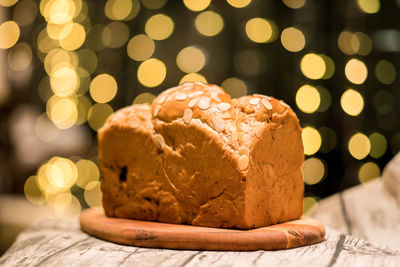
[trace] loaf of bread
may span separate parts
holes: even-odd
[[[299,218],[302,214],[304,185],[301,167],[304,160],[304,153],[299,122],[295,114],[288,105],[271,97],[256,94],[233,99],[218,86],[196,82],[183,84],[165,91],[155,98],[152,104],[137,104],[122,109],[113,114],[98,132],[99,162],[103,177],[101,185],[103,206],[107,216],[202,226],[229,228],[248,229],[266,226]]]

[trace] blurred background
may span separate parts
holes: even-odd
[[[201,81],[220,85],[233,97],[256,93],[271,95],[288,103],[297,114],[302,125],[306,159],[303,169],[306,186],[305,197],[305,210],[317,203],[322,198],[380,176],[384,166],[400,149],[400,126],[397,116],[399,112],[400,95],[398,74],[400,61],[400,0],[337,0],[185,0],[181,1],[153,0],[0,0],[0,254],[10,245],[16,234],[36,218],[53,217],[73,218],[79,215],[82,209],[102,205],[99,184],[100,174],[97,163],[96,132],[113,111],[131,104],[149,102],[162,91],[185,81]]]

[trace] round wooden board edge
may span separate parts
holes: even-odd
[[[103,209],[99,208],[91,208],[83,211],[79,219],[82,231],[88,234],[104,240],[119,244],[141,247],[194,250],[242,251],[267,250],[278,250],[294,248],[319,243],[325,240],[325,227],[321,222],[304,216],[299,219],[266,227],[248,230],[242,230],[204,227],[189,225],[185,225],[117,218],[105,216]]]

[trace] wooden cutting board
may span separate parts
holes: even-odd
[[[322,223],[307,217],[302,217],[301,219],[266,227],[249,230],[242,230],[202,227],[195,226],[125,219],[106,217],[102,209],[88,209],[83,211],[80,217],[80,221],[81,229],[87,233],[102,239],[116,243],[141,247],[179,249],[202,250],[244,251],[263,250],[275,250],[293,248],[318,243],[324,240],[325,236],[325,229]]]

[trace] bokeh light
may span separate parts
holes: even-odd
[[[319,55],[312,53],[308,53],[310,54],[307,54],[301,59],[300,66],[302,72],[307,78],[312,79],[321,79],[324,75],[326,71],[326,64],[323,58]]]
[[[159,9],[163,7],[164,7],[167,2],[167,0],[141,0],[142,3],[146,8],[151,9]]]
[[[14,71],[20,71],[24,70],[30,66],[32,62],[32,51],[30,47],[27,43],[19,43],[14,46],[9,50],[8,55],[8,64],[10,68]]]
[[[358,174],[358,176],[360,183],[364,183],[369,181],[380,176],[381,174],[379,166],[376,163],[372,162],[366,162],[368,163],[364,163],[360,168]]]
[[[306,41],[304,35],[301,30],[298,29],[294,27],[289,27],[285,29],[284,29],[281,34],[281,42],[284,48],[289,51],[292,52],[298,52],[302,50],[305,46]]]
[[[109,18],[113,20],[119,20],[130,19],[136,16],[139,11],[140,7],[140,3],[136,0],[132,1],[133,0],[109,0],[106,2],[105,9],[105,15]]]
[[[135,98],[132,104],[145,104],[143,103],[151,104],[154,99],[156,96],[153,94],[145,92],[140,94],[136,97]]]
[[[319,198],[315,197],[304,197],[303,202],[303,213],[307,212],[316,207],[317,207]],[[288,0],[287,0],[285,1],[290,1]]]
[[[376,132],[370,135],[369,138],[371,146],[370,152],[370,156],[376,159],[380,158],[381,157],[385,154],[388,145],[385,136],[380,133]]]
[[[185,82],[193,82],[197,81],[205,83],[207,83],[207,82],[206,78],[202,75],[198,73],[189,73],[182,77],[182,78],[179,83],[180,84],[181,84]]]
[[[127,41],[129,37],[130,30],[127,24],[124,23],[119,21],[114,21],[104,27],[102,34],[102,39],[104,44],[109,47],[114,48],[118,48],[124,45]]]
[[[304,163],[302,168],[304,180],[306,184],[311,185],[313,185],[319,183],[324,178],[325,172],[325,165],[322,161],[321,159],[315,158],[308,158]]]
[[[245,28],[246,34],[251,41],[258,43],[265,43],[274,41],[276,38],[277,32],[277,28],[274,22],[268,20],[264,18],[253,18],[248,21],[247,22]]]
[[[7,21],[0,24],[0,37],[1,35],[0,42],[0,49],[7,49],[11,47],[18,41],[20,34],[20,30],[16,22],[12,21]]]
[[[13,6],[18,0],[0,0],[0,6],[7,7]]]
[[[198,48],[193,46],[189,46],[181,50],[178,54],[176,60],[177,65],[181,71],[188,73],[197,72],[201,70],[204,66],[206,61],[205,55],[204,55],[203,51]]]
[[[377,13],[379,11],[380,7],[380,0],[357,0],[357,3],[359,7],[363,12],[371,14],[373,13]]]
[[[110,101],[116,96],[118,88],[117,82],[115,81],[114,77],[108,74],[100,74],[94,78],[90,84],[90,95],[94,101],[98,102],[99,103],[106,103]]]
[[[366,67],[365,63],[357,59],[351,59],[346,63],[345,70],[345,74],[348,80],[353,83],[356,84],[362,84],[366,80],[368,73],[367,67]]]
[[[318,108],[320,104],[321,100],[320,94],[316,88],[310,85],[302,85],[304,86],[300,87],[296,94],[296,103],[300,110],[306,113],[311,113],[315,112]]]
[[[388,85],[393,83],[396,77],[396,70],[393,64],[388,61],[384,60],[380,60],[377,64],[375,68],[375,74],[378,80],[382,83]]]
[[[17,5],[13,8],[13,19],[18,25],[23,27],[32,24],[36,17],[38,12],[38,7],[36,3],[32,0],[20,0]]]
[[[239,98],[239,97],[247,95],[247,87],[244,81],[238,78],[234,77],[231,77],[226,79],[221,83],[221,87],[233,98]]]
[[[327,111],[330,107],[332,103],[332,98],[330,93],[329,90],[324,87],[320,86],[316,86],[317,89],[320,95],[320,102],[319,106],[317,110],[319,112],[323,112]]]
[[[93,130],[98,131],[103,125],[107,119],[113,112],[113,108],[109,105],[107,104],[97,103],[91,107],[88,112],[88,116],[87,120],[89,125]]]
[[[236,8],[243,8],[247,6],[251,3],[251,0],[227,0],[228,3],[232,6]]]
[[[158,59],[154,58],[150,58],[142,62],[139,67],[137,75],[139,82],[143,85],[147,87],[155,87],[161,84],[164,80],[166,76],[167,69],[164,63]]]
[[[354,116],[358,116],[362,111],[364,107],[364,100],[361,94],[358,92],[352,89],[347,89],[343,94],[340,101],[341,106],[344,111],[349,115]]]
[[[77,120],[78,116],[78,112],[76,104],[76,100],[73,98],[61,98],[57,96],[52,96],[47,103],[47,107],[46,108],[48,116],[55,126],[61,129],[65,129],[69,128],[73,126]]]
[[[211,1],[212,0],[183,0],[184,5],[190,10],[196,12],[201,11],[205,9],[210,5]]]
[[[155,40],[163,40],[168,38],[172,33],[174,29],[174,23],[172,19],[168,16],[163,14],[158,14],[153,16],[148,19],[145,25],[145,31],[147,35],[151,38]]]
[[[73,95],[77,90],[78,89],[80,80],[74,68],[70,66],[65,66],[67,67],[62,67],[57,69],[53,71],[50,77],[50,82],[51,88],[55,95],[62,97],[65,97]]]
[[[214,36],[220,33],[224,27],[224,23],[223,19],[220,14],[217,13],[213,11],[206,11],[201,13],[196,17],[195,22],[195,26],[198,32],[205,36],[210,37]]]
[[[363,159],[364,158],[370,153],[371,145],[369,138],[365,135],[361,133],[355,133],[349,140],[348,145],[348,149],[351,155],[355,158],[359,160]]]
[[[88,74],[93,74],[96,69],[98,64],[98,60],[96,55],[92,50],[88,49],[80,49],[77,53],[77,54],[79,61],[79,66],[80,66],[87,71]]]
[[[283,3],[288,7],[294,9],[298,9],[304,6],[306,2],[306,0],[282,0]]]
[[[25,181],[24,188],[24,194],[27,200],[32,204],[40,206],[46,203],[46,200],[44,196],[37,183],[37,176],[31,176]]]
[[[91,182],[94,181],[98,181],[100,178],[100,173],[99,169],[95,163],[93,161],[85,159],[80,159],[80,160],[76,162],[77,172],[78,170],[78,176],[76,181],[76,185],[81,188],[85,190],[86,185]]]
[[[102,205],[102,194],[100,188],[100,182],[98,181],[93,181],[91,182],[90,182],[86,185],[84,193],[84,198],[87,204],[91,207],[101,207]]]
[[[318,131],[315,128],[308,126],[304,128],[303,129],[302,134],[302,138],[304,149],[304,153],[307,155],[312,155],[314,154],[320,149],[322,140],[321,141],[321,136]]]
[[[72,28],[69,33],[68,35],[67,35],[63,38],[59,40],[60,44],[61,47],[66,50],[75,50],[82,46],[85,40],[86,36],[85,30],[82,25],[81,25],[77,23],[73,23]]]
[[[130,58],[137,61],[142,61],[147,59],[151,57],[153,54],[155,50],[155,44],[153,40],[144,34],[140,34],[131,38],[128,43],[127,48],[127,53]]]

